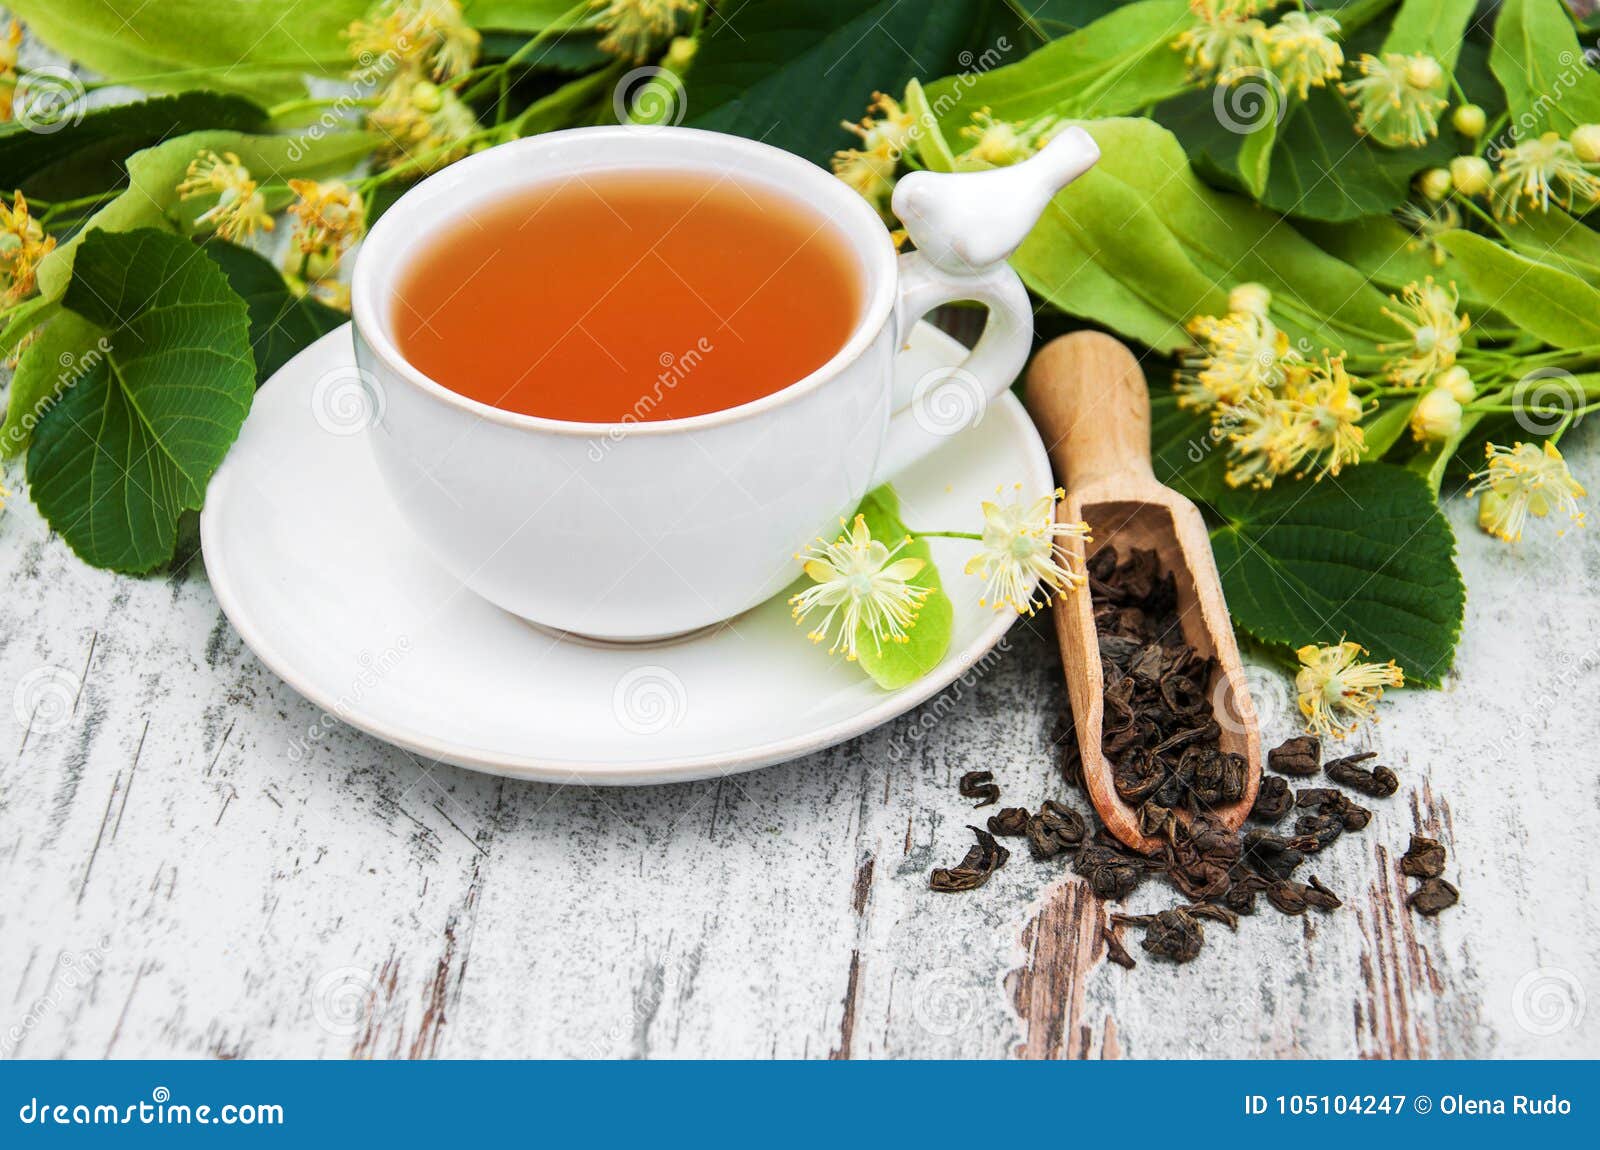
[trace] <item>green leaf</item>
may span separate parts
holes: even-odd
[[[1463,43],[1467,27],[1477,7],[1477,0],[1403,0],[1382,46],[1382,52],[1409,54],[1421,52],[1433,56],[1447,70],[1453,69]]]
[[[905,93],[905,110],[915,121],[911,136],[912,144],[923,167],[931,171],[948,173],[954,170],[955,154],[944,137],[941,127],[929,104],[925,90],[919,81],[913,79],[907,82]]]
[[[1574,275],[1502,247],[1484,236],[1460,230],[1443,233],[1438,240],[1467,271],[1478,291],[1490,299],[1494,308],[1524,330],[1557,347],[1574,348],[1600,344],[1600,290]]]
[[[350,66],[343,30],[370,7],[373,0],[330,0],[286,5],[283,0],[161,0],[143,5],[93,0],[8,0],[8,7],[42,43],[103,76],[151,91],[177,91],[201,86],[277,101],[304,93],[304,75],[342,76]]]
[[[932,589],[905,644],[891,643],[878,644],[864,628],[856,635],[859,664],[885,690],[900,689],[929,672],[942,660],[949,647],[953,626],[953,606],[944,590],[927,541],[916,538],[901,551],[899,556],[922,559],[926,564],[912,582]],[[891,486],[885,485],[870,491],[856,511],[865,517],[871,536],[891,547],[909,533],[901,520],[898,496]]]
[[[962,65],[961,57],[985,20],[990,6],[982,0],[941,0],[936,4],[908,4],[895,0],[768,0],[742,7],[732,19],[712,18],[704,24],[685,93],[692,126],[755,138],[822,163],[847,140],[840,122],[859,120],[874,90],[898,93],[911,77],[942,74]]]
[[[30,132],[17,122],[0,126],[0,173],[6,187],[20,188],[26,195],[53,201],[90,195],[116,185],[125,177],[124,160],[129,154],[171,137],[202,129],[226,129],[251,133],[265,128],[268,114],[257,105],[238,96],[195,90],[179,95],[95,108],[75,122],[68,121],[53,133]]]
[[[1171,389],[1153,385],[1150,390],[1152,466],[1158,481],[1197,503],[1214,504],[1228,488],[1225,480],[1228,445],[1225,435],[1213,427],[1206,417],[1178,406],[1176,395]]]
[[[214,239],[203,246],[206,253],[222,270],[231,288],[246,304],[249,320],[249,336],[257,386],[265,382],[289,359],[325,334],[345,324],[349,316],[313,298],[294,294],[277,268],[271,262],[245,247]]]
[[[1411,416],[1419,397],[1397,397],[1385,398],[1376,411],[1369,415],[1362,423],[1364,442],[1362,461],[1376,460],[1381,457],[1402,438],[1408,427]]]
[[[1363,464],[1319,483],[1281,483],[1265,491],[1231,490],[1217,506],[1224,520],[1211,534],[1229,608],[1235,624],[1262,642],[1288,650],[1310,643],[1327,644],[1347,638],[1363,644],[1379,660],[1394,659],[1404,670],[1407,682],[1435,687],[1451,664],[1463,617],[1465,590],[1454,562],[1454,537],[1425,482],[1413,473],[1384,463]]]
[[[590,22],[594,6],[584,0],[517,0],[466,0],[464,11],[469,22],[478,29],[501,29],[518,32],[537,33],[548,28],[573,28]]]
[[[107,350],[80,363],[81,373],[41,417],[27,458],[30,494],[51,527],[89,564],[130,573],[146,572],[172,558],[180,513],[201,507],[207,483],[237,435],[250,406],[254,388],[247,311],[218,268],[191,243],[151,228],[125,233],[91,232],[80,248],[77,272],[64,300],[66,307],[105,333]]]
[[[1390,217],[1375,216],[1344,222],[1298,221],[1295,227],[1325,251],[1360,271],[1374,284],[1392,292],[1398,292],[1411,283],[1420,283],[1427,277],[1456,285],[1463,303],[1470,308],[1476,326],[1490,302],[1478,292],[1466,270],[1458,261],[1447,257],[1442,265],[1436,263],[1430,250],[1416,235]]]
[[[1084,123],[1101,148],[1101,162],[1055,198],[1012,262],[1032,290],[1068,312],[1089,318],[1160,350],[1188,344],[1181,325],[1196,314],[1222,314],[1228,289],[1242,282],[1261,282],[1273,291],[1273,317],[1290,338],[1314,352],[1323,348],[1375,354],[1377,342],[1393,340],[1396,328],[1381,311],[1388,300],[1356,270],[1320,250],[1285,221],[1245,199],[1208,188],[1196,178],[1173,134],[1145,119],[1107,119]]]
[[[150,227],[179,231],[177,187],[190,163],[201,149],[236,153],[258,181],[280,183],[292,176],[312,177],[343,172],[368,157],[381,138],[365,131],[340,131],[317,136],[261,136],[229,131],[203,131],[172,139],[131,155],[126,164],[131,186],[91,217],[77,237],[57,247],[41,264],[38,275],[41,296],[47,299],[59,299],[71,276],[74,258],[80,239],[92,229],[113,232]]]
[[[577,125],[595,110],[604,106],[621,71],[621,64],[570,80],[548,95],[530,105],[513,121],[512,130],[515,135],[526,136]],[[662,93],[668,97],[664,103],[650,103],[647,96],[643,106],[670,108],[670,90],[663,87]]]
[[[1015,63],[978,70],[964,64],[963,72],[927,84],[929,101],[938,112],[948,134],[967,122],[972,112],[988,106],[998,118],[1021,121],[1044,115],[1072,118],[1124,115],[1193,88],[1180,53],[1173,50],[1170,43],[1191,20],[1185,0],[1139,0],[1116,9],[1079,31],[1055,40]]]
[[[1551,129],[1564,135],[1580,124],[1600,121],[1600,74],[1590,68],[1562,0],[1504,0],[1496,26],[1489,61],[1491,70],[1504,88],[1517,140],[1529,140]]]
[[[1500,225],[1506,244],[1514,250],[1534,260],[1550,264],[1593,285],[1600,286],[1600,234],[1552,204],[1546,211],[1530,211],[1523,213],[1515,223]]]
[[[60,391],[84,371],[103,333],[99,327],[75,313],[61,310],[48,321],[20,358],[10,385],[4,423],[0,427],[0,458],[15,458],[25,450],[38,424]]]

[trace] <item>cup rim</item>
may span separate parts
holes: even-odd
[[[509,141],[468,157],[425,178],[402,195],[373,226],[357,252],[352,279],[352,321],[360,339],[391,373],[431,396],[477,417],[515,428],[591,438],[624,432],[627,436],[672,434],[702,430],[750,418],[797,400],[839,374],[869,348],[892,316],[896,293],[894,242],[871,206],[853,190],[810,161],[773,146],[729,134],[683,127],[620,125],[567,129]],[[809,183],[790,197],[812,204],[818,197],[838,208],[820,212],[844,242],[860,254],[864,266],[865,298],[858,321],[840,350],[812,372],[772,392],[742,404],[689,417],[659,420],[569,421],[508,411],[452,391],[412,365],[397,348],[382,310],[393,298],[393,285],[376,282],[380,253],[400,236],[449,219],[449,194],[465,186],[480,185],[499,169],[560,150],[615,145],[619,162],[607,165],[615,171],[709,170],[708,149],[741,158],[734,179],[748,172],[758,181],[789,188]],[[627,162],[628,150],[662,138],[682,145],[671,161]],[[535,163],[523,177],[500,177],[500,195],[553,179]],[[475,200],[492,198],[479,189]]]

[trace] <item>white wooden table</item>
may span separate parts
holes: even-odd
[[[1445,690],[1392,695],[1371,740],[1404,781],[1367,830],[1337,843],[1315,866],[1346,908],[1294,920],[1266,910],[1185,968],[1143,959],[1134,972],[1104,962],[1094,939],[1106,911],[1062,865],[1032,862],[1022,848],[987,887],[964,896],[931,893],[928,871],[961,859],[974,818],[955,786],[964,770],[993,769],[1009,805],[1062,796],[1049,741],[1065,695],[1048,625],[1019,625],[991,670],[872,735],[785,766],[711,782],[627,791],[521,784],[435,765],[341,727],[301,757],[289,749],[322,716],[257,662],[221,616],[196,555],[167,578],[121,579],[83,567],[18,494],[0,521],[0,1055],[13,1057],[772,1056],[786,1057],[1567,1056],[1600,1054],[1595,843],[1600,831],[1600,531],[1535,532],[1517,549],[1479,535],[1465,503],[1451,505],[1470,592],[1465,640]],[[1444,840],[1464,902],[1431,922],[1405,911],[1396,861],[1415,827]],[[1600,492],[1592,427],[1568,436],[1579,478]],[[1170,905],[1172,892],[1153,883],[1134,897],[1135,910]],[[1268,746],[1291,732],[1280,707]]]

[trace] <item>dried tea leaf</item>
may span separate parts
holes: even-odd
[[[1444,879],[1437,877],[1430,877],[1423,880],[1419,887],[1407,898],[1407,905],[1419,913],[1431,917],[1456,904],[1460,897],[1458,889]]]
[[[987,819],[987,826],[990,833],[999,836],[1014,837],[1024,835],[1031,817],[1026,809],[1018,807],[1007,807]]]
[[[1364,768],[1358,765],[1377,756],[1374,751],[1349,756],[1329,762],[1324,769],[1327,776],[1334,781],[1371,797],[1390,797],[1398,790],[1399,780],[1393,771],[1384,765],[1369,769]]]
[[[1113,914],[1112,921],[1117,924],[1142,926],[1146,930],[1141,946],[1150,954],[1178,963],[1188,963],[1198,955],[1204,943],[1204,930],[1199,920],[1185,908],[1179,907],[1152,915],[1129,916]]]
[[[959,781],[959,791],[962,797],[981,800],[975,804],[975,809],[991,805],[1000,798],[1000,788],[994,784],[992,771],[971,771],[962,775]]]
[[[1261,780],[1255,802],[1249,814],[1251,820],[1271,824],[1276,823],[1289,813],[1295,803],[1287,781],[1283,778],[1275,776],[1264,776]]]
[[[1303,735],[1288,739],[1284,743],[1268,752],[1268,768],[1280,774],[1297,777],[1310,777],[1318,772],[1320,760],[1320,740],[1314,736]]]
[[[1411,837],[1409,848],[1400,861],[1400,870],[1406,875],[1419,878],[1434,878],[1441,875],[1447,860],[1446,848],[1436,840],[1414,833]]]
[[[986,883],[993,873],[1002,867],[1010,857],[1010,852],[985,830],[969,826],[977,840],[959,865],[953,868],[938,868],[933,871],[930,880],[930,889],[943,892],[958,892],[976,889]]]
[[[1108,960],[1127,969],[1134,969],[1137,965],[1136,961],[1126,950],[1117,935],[1111,929],[1103,929],[1101,933],[1104,941]]]

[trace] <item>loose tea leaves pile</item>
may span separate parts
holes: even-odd
[[[1248,765],[1242,756],[1220,750],[1221,729],[1212,712],[1207,690],[1216,669],[1216,659],[1198,653],[1185,642],[1177,613],[1176,582],[1171,572],[1162,573],[1154,550],[1133,550],[1122,561],[1113,547],[1103,547],[1086,563],[1103,675],[1102,751],[1112,767],[1113,784],[1120,798],[1137,809],[1140,832],[1152,837],[1172,833],[1179,809],[1198,813],[1237,801],[1244,795]]]
[[[1343,904],[1313,873],[1301,881],[1295,874],[1312,857],[1371,822],[1373,812],[1336,787],[1292,788],[1284,777],[1264,776],[1248,818],[1259,825],[1232,832],[1211,810],[1243,797],[1247,766],[1242,757],[1223,752],[1207,689],[1216,666],[1182,642],[1172,577],[1161,573],[1155,552],[1133,551],[1124,562],[1104,547],[1088,563],[1106,689],[1103,745],[1119,795],[1139,809],[1141,830],[1163,844],[1153,856],[1131,851],[1114,838],[1093,811],[1087,816],[1049,799],[1035,812],[1008,806],[992,816],[960,867],[933,871],[932,889],[952,892],[980,887],[1010,856],[994,837],[1024,837],[1036,861],[1063,856],[1099,899],[1125,899],[1150,876],[1158,876],[1188,901],[1148,916],[1113,914],[1103,935],[1108,959],[1130,969],[1136,965],[1115,931],[1127,925],[1144,929],[1143,948],[1149,955],[1180,963],[1193,960],[1205,945],[1205,919],[1237,929],[1239,916],[1256,914],[1259,896],[1280,913],[1330,912]],[[1307,780],[1318,773],[1365,796],[1388,797],[1398,791],[1399,779],[1387,766],[1365,767],[1373,753],[1351,755],[1322,765],[1320,740],[1310,735],[1293,737],[1268,754],[1268,766],[1279,774]],[[1407,902],[1421,914],[1434,914],[1457,901],[1458,891],[1442,879],[1444,847],[1415,835],[1401,869],[1423,881]],[[1061,774],[1071,788],[1083,791],[1082,766],[1070,718],[1057,728]],[[991,772],[970,772],[961,781],[962,796],[994,801],[999,793]]]

